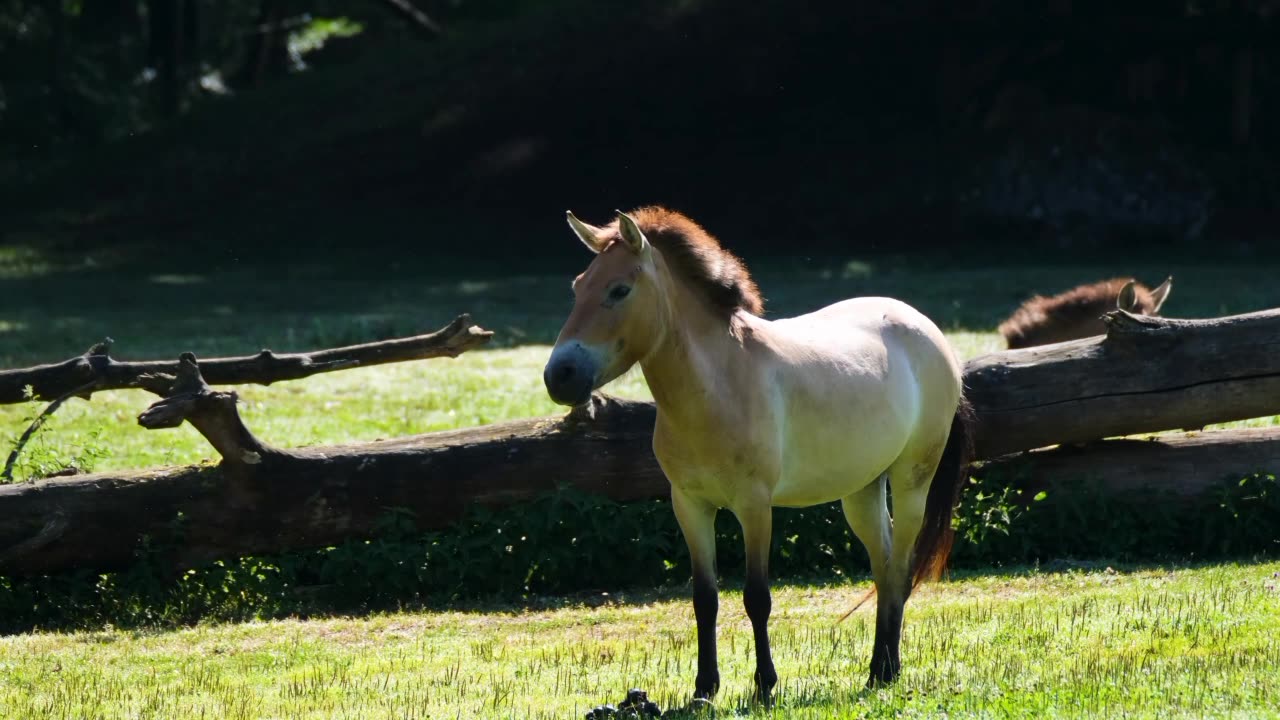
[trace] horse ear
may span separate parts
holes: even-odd
[[[1116,304],[1118,308],[1127,312],[1131,312],[1135,309],[1136,299],[1135,280],[1128,280],[1121,289],[1118,294]]]
[[[633,219],[621,211],[615,210],[619,220],[619,229],[621,237],[632,250],[637,254],[642,254],[648,250],[649,244],[643,233]]]
[[[1158,315],[1160,309],[1166,300],[1171,290],[1171,284],[1172,278],[1170,275],[1164,282],[1152,291],[1151,295],[1153,306],[1150,315]]]
[[[580,240],[594,253],[598,254],[603,250],[604,244],[600,237],[600,230],[596,227],[583,222],[576,218],[571,211],[566,211],[566,217],[569,225]]]

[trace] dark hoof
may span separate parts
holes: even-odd
[[[776,674],[762,678],[758,672],[755,677],[755,691],[753,695],[753,700],[758,703],[766,707],[771,707],[773,703],[772,692],[777,683],[777,679]]]
[[[773,699],[772,694],[769,690],[761,691],[758,687],[753,694],[752,698],[754,702],[766,708],[771,708],[773,705]]]
[[[709,699],[703,698],[695,697],[683,711],[683,712],[694,715],[698,717],[717,717],[717,708]]]
[[[888,672],[882,673],[872,672],[866,684],[866,688],[872,690],[886,687],[894,683],[897,680],[898,672]]]

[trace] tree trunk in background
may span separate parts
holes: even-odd
[[[182,31],[182,11],[185,0],[153,0],[149,4],[149,44],[148,59],[151,66],[156,69],[155,92],[157,107],[162,117],[173,118],[179,113],[181,98],[180,85],[181,81]]]
[[[82,34],[110,47],[103,57],[107,69],[106,77],[117,83],[130,82],[136,75],[138,64],[143,59],[131,53],[137,46],[137,40],[145,35],[135,0],[92,0],[84,3],[80,20],[83,30]]]
[[[183,55],[180,59],[182,76],[186,79],[194,78],[198,80],[201,72],[202,47],[201,26],[201,17],[199,9],[199,0],[183,0],[181,22]]]
[[[65,97],[65,90],[62,76],[64,45],[66,30],[66,20],[60,0],[46,0],[45,7],[50,26],[50,35],[47,71],[55,136],[68,126]]]
[[[1236,145],[1245,145],[1249,143],[1251,133],[1253,98],[1253,51],[1249,46],[1236,49],[1233,66],[1233,80],[1232,95],[1233,99],[1232,126],[1232,139]]]
[[[259,87],[266,77],[284,70],[288,65],[287,35],[283,27],[284,11],[283,0],[260,0],[257,18],[250,40],[250,46],[243,65],[234,75],[234,85],[242,87]]]

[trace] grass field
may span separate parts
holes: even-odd
[[[774,656],[781,677],[777,708],[771,715],[748,703],[753,662],[751,632],[737,590],[724,593],[720,618],[722,690],[717,700],[720,717],[829,718],[904,717],[1125,717],[1129,718],[1280,717],[1280,562],[1197,568],[1152,568],[1118,572],[1103,566],[1057,572],[1027,571],[969,576],[923,587],[908,606],[903,678],[889,690],[863,692],[874,613],[865,608],[841,625],[835,622],[863,586],[786,586],[775,591],[772,627]],[[696,654],[691,605],[682,589],[668,594],[549,598],[541,608],[497,607],[198,627],[168,632],[97,632],[0,637],[0,716],[8,720],[92,718],[360,718],[579,718],[594,705],[619,702],[629,687],[645,688],[664,708],[686,701],[692,683]]]

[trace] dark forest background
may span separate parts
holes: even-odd
[[[833,2],[684,0],[0,0],[0,245],[33,251],[130,259],[199,256],[214,263],[246,253],[282,259],[327,248],[445,258],[471,257],[519,267],[541,255],[576,253],[563,225],[564,209],[602,223],[613,209],[660,202],[691,214],[737,249],[768,254],[938,253],[978,259],[1157,253],[1248,259],[1274,252],[1280,216],[1280,60],[1275,1],[974,0],[967,2]]]

